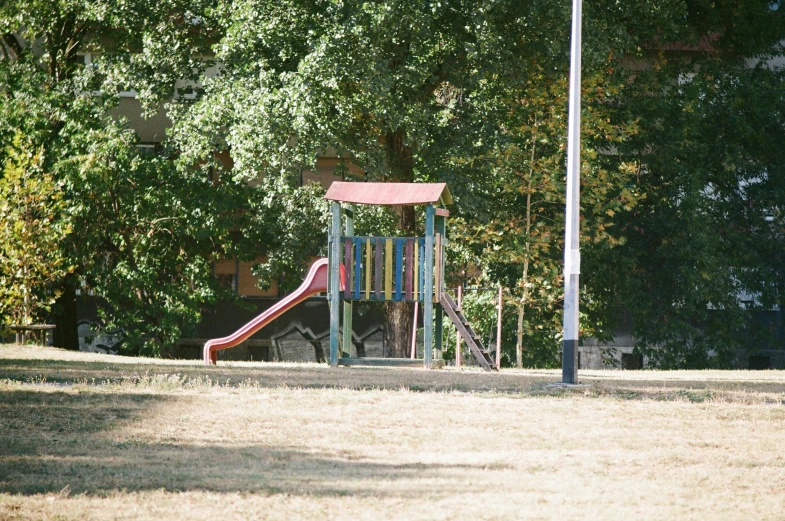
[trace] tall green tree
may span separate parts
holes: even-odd
[[[581,227],[583,256],[581,335],[608,339],[622,320],[631,320],[640,351],[648,355],[652,363],[668,367],[729,366],[736,348],[760,346],[763,335],[753,334],[754,309],[769,309],[777,299],[778,215],[782,194],[775,173],[781,165],[775,141],[781,133],[782,74],[771,57],[782,52],[783,14],[778,4],[754,1],[739,3],[671,2],[663,6],[587,4],[584,18],[583,147]],[[548,365],[558,361],[557,342],[561,324],[564,150],[566,131],[566,56],[522,56],[531,63],[521,89],[512,88],[503,95],[509,110],[501,114],[499,148],[469,159],[468,168],[486,168],[488,185],[471,200],[493,199],[492,212],[483,214],[483,203],[464,205],[462,236],[472,253],[456,259],[479,266],[479,285],[505,284],[518,305],[517,363]],[[552,34],[566,39],[565,24]],[[716,184],[721,178],[722,196]]]
[[[755,315],[782,306],[781,247],[784,154],[778,137],[785,131],[785,72],[762,61],[757,65],[733,55],[714,52],[692,57],[688,67],[682,58],[663,54],[652,58],[652,68],[637,75],[622,106],[641,117],[641,132],[619,149],[630,158],[636,157],[639,165],[636,181],[647,194],[647,199],[632,212],[623,216],[620,226],[628,241],[621,257],[604,257],[604,284],[615,287],[620,301],[626,303],[640,351],[661,367],[731,367],[735,362],[737,348],[752,350],[774,343],[768,327],[756,327]]]
[[[410,182],[456,179],[447,162],[450,156],[466,157],[492,140],[498,129],[493,120],[500,83],[521,75],[518,56],[529,47],[544,45],[536,40],[536,33],[547,34],[547,24],[526,27],[526,6],[517,2],[406,2],[394,0],[375,2],[229,0],[220,2],[212,16],[221,23],[224,36],[214,48],[222,66],[220,75],[205,80],[205,96],[179,118],[174,132],[186,159],[192,161],[205,160],[216,147],[231,150],[235,174],[242,177],[287,176],[313,164],[318,155],[330,149],[362,168],[362,179]],[[386,342],[394,356],[405,356],[411,330],[412,310],[410,304],[392,303],[387,306]],[[399,231],[410,236],[418,231],[413,207],[398,208]],[[547,19],[564,15],[565,5],[530,13],[532,18]],[[459,184],[471,191],[471,182]],[[556,48],[565,42],[551,42]]]
[[[62,252],[61,244],[72,230],[65,212],[63,196],[51,174],[41,170],[42,156],[21,134],[17,134],[6,150],[7,157],[0,183],[0,312],[8,324],[30,325],[44,319],[57,295],[57,283],[73,269]]]
[[[210,262],[233,250],[232,232],[243,220],[242,210],[248,207],[244,194],[245,186],[225,177],[213,179],[197,169],[178,170],[171,158],[141,154],[135,147],[136,138],[133,132],[107,123],[103,128],[78,134],[72,144],[81,154],[55,165],[71,199],[68,209],[80,232],[73,234],[68,251],[79,267],[84,290],[92,292],[107,304],[98,308],[104,323],[111,328],[121,328],[125,334],[123,351],[129,354],[158,355],[163,348],[171,347],[183,334],[192,334],[204,304],[214,302],[220,294],[211,273]]]
[[[518,306],[519,346],[537,330],[557,331],[561,298],[560,265],[562,165],[570,4],[550,1],[338,2],[327,0],[266,0],[81,2],[77,1],[0,3],[0,136],[6,144],[19,132],[42,150],[43,168],[76,194],[79,179],[94,184],[81,190],[100,203],[95,212],[73,205],[88,231],[69,235],[72,254],[86,237],[96,249],[77,257],[97,275],[90,287],[111,287],[128,296],[123,305],[153,308],[142,288],[148,281],[192,286],[194,282],[166,265],[203,266],[208,247],[229,251],[228,228],[240,229],[258,240],[269,260],[260,270],[288,285],[298,268],[293,251],[315,254],[320,210],[301,208],[319,193],[292,187],[300,171],[331,150],[362,168],[361,180],[448,181],[458,203],[454,228],[466,239],[458,259],[479,266],[483,280],[510,286]],[[777,242],[781,236],[780,152],[773,140],[782,130],[782,73],[770,64],[753,68],[750,61],[781,53],[784,8],[769,1],[668,0],[631,3],[601,2],[584,6],[585,127],[583,334],[607,332],[621,309],[630,310],[641,348],[663,366],[728,365],[733,346],[744,345],[751,307],[770,308],[782,298]],[[217,76],[205,78],[194,102],[182,96],[171,101],[179,159],[177,171],[133,152],[133,139],[105,117],[120,90],[135,88],[148,111],[176,92],[177,80],[196,80],[211,62],[203,58],[212,51],[220,64]],[[178,183],[201,195],[212,182],[239,210],[233,213],[216,200],[207,217],[197,216]],[[406,305],[388,308],[388,344],[405,348],[412,314]],[[156,254],[142,263],[148,278],[112,278],[147,249]],[[147,209],[122,226],[110,225],[111,203]],[[410,208],[396,210],[397,230],[409,234],[419,227]],[[197,301],[171,288],[174,299],[160,309],[194,310]],[[556,359],[558,342],[540,347],[526,363]],[[296,229],[281,226],[276,211],[304,217],[309,223]],[[180,257],[159,252],[174,237],[193,249]],[[154,241],[137,230],[157,219],[171,219],[176,228],[152,227]],[[62,302],[71,302],[82,269],[64,282]],[[85,260],[112,250],[119,247],[104,271]],[[246,204],[237,183],[261,177],[266,181],[244,193],[254,200]],[[230,174],[217,160],[215,151],[229,151],[235,164]],[[81,64],[80,51],[100,56],[89,69]],[[379,213],[369,227],[388,227],[389,215]],[[126,169],[146,181],[143,188],[121,174]],[[124,196],[107,200],[101,187],[111,187]],[[156,169],[166,173],[167,181],[153,182]],[[194,286],[207,299],[209,284]],[[103,222],[104,236],[90,221]],[[225,217],[247,218],[230,225]]]
[[[485,286],[500,284],[509,290],[506,299],[517,307],[514,350],[505,354],[518,365],[548,367],[559,363],[557,349],[561,326],[565,191],[566,75],[530,74],[519,97],[509,97],[505,140],[479,161],[488,172],[489,188],[493,205],[484,213],[470,212],[454,226],[454,243],[462,243],[462,248],[473,253],[468,256],[455,255],[453,262],[475,265],[476,280],[458,280]],[[636,120],[610,120],[607,107],[620,90],[610,79],[596,75],[584,82],[583,148],[582,187],[582,248],[615,248],[625,241],[612,232],[617,213],[629,211],[644,196],[633,186],[634,164],[617,155],[603,153],[636,133]],[[612,334],[608,317],[615,310],[591,293],[600,289],[589,285],[584,290],[582,333],[587,336],[607,337]],[[454,263],[452,273],[460,271]]]
[[[220,74],[205,81],[205,97],[177,115],[175,133],[185,161],[208,161],[215,149],[230,150],[237,177],[292,176],[330,149],[362,168],[361,179],[407,181],[449,180],[468,228],[482,243],[474,251],[487,276],[516,288],[522,337],[527,302],[534,287],[549,311],[536,320],[554,326],[560,300],[560,165],[564,156],[564,142],[558,137],[565,123],[570,7],[569,2],[404,2],[392,0],[371,2],[224,0],[211,13],[223,35],[214,48],[222,67]],[[584,226],[587,245],[586,272],[603,272],[601,251],[621,256],[626,238],[616,215],[629,211],[645,193],[634,158],[617,154],[621,142],[635,132],[641,112],[616,110],[629,98],[622,88],[652,61],[650,51],[673,44],[698,45],[717,31],[740,49],[758,48],[778,33],[767,28],[760,33],[742,27],[741,20],[761,25],[771,20],[772,5],[755,0],[736,6],[699,1],[623,3],[603,2],[586,6],[584,60],[587,98]],[[601,276],[588,275],[584,301],[586,334],[610,330],[618,289]],[[404,356],[410,329],[410,307],[394,304],[387,311],[388,344]],[[399,231],[414,234],[417,226],[412,209],[399,209]]]
[[[153,354],[175,341],[181,331],[196,321],[201,305],[215,299],[218,292],[210,275],[209,260],[231,249],[230,232],[244,207],[241,186],[227,177],[192,164],[177,170],[170,158],[141,154],[134,133],[126,129],[124,121],[109,116],[119,102],[118,92],[133,89],[144,108],[154,112],[162,102],[185,92],[177,90],[211,64],[204,58],[212,34],[205,8],[208,2],[171,0],[167,1],[81,2],[61,0],[50,2],[2,2],[0,8],[0,138],[5,145],[15,135],[24,135],[39,154],[38,171],[54,180],[48,197],[59,200],[73,232],[46,245],[52,255],[62,256],[72,268],[54,285],[61,296],[57,305],[57,344],[77,349],[75,294],[80,287],[100,297],[106,323],[125,329],[127,352]],[[7,163],[9,148],[2,146],[0,159]],[[86,65],[81,53],[91,53],[93,59]]]

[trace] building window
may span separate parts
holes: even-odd
[[[215,276],[218,282],[218,285],[223,288],[230,289],[234,291],[235,287],[235,276],[232,274],[216,274]]]

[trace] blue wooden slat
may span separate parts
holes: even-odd
[[[402,263],[404,239],[395,238],[395,245],[395,300],[398,301],[402,300],[402,271],[403,263]]]
[[[372,267],[371,254],[371,241],[369,237],[364,238],[365,242],[365,253],[364,264],[365,274],[364,297],[365,300],[370,300],[371,298],[370,292],[371,282]]]
[[[360,295],[362,272],[362,254],[363,238],[357,236],[354,240],[355,252],[354,275],[354,300],[360,300]]]
[[[375,239],[375,259],[374,282],[374,294],[376,300],[382,300],[382,294],[383,250],[383,240],[380,236]]]

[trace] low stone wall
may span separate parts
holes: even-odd
[[[635,339],[627,332],[619,332],[611,342],[601,342],[593,338],[585,339],[579,349],[579,369],[642,369],[647,367],[647,359],[633,354]]]
[[[737,350],[737,362],[736,369],[762,370],[769,369],[785,369],[785,350],[769,349],[762,349],[757,351]]]

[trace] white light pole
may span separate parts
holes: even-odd
[[[582,0],[573,0],[572,17],[571,51],[567,161],[564,269],[564,284],[563,351],[562,363],[563,377],[562,382],[568,384],[577,384],[577,359],[579,335],[579,292],[580,252],[579,248],[580,222],[579,198],[580,194],[580,163],[581,59],[581,38]]]

